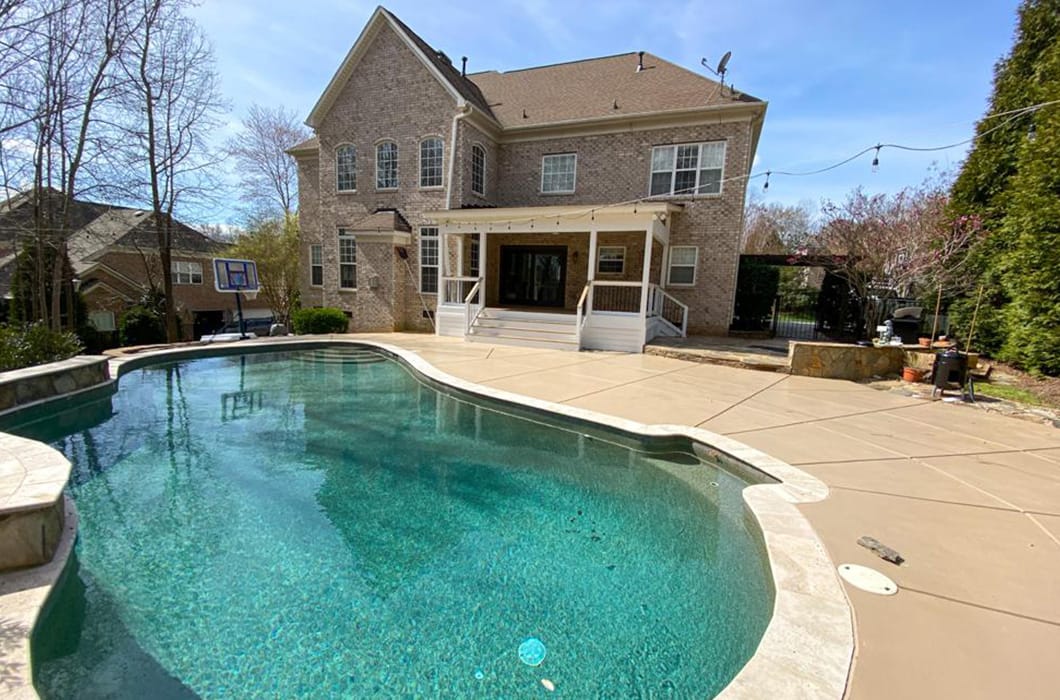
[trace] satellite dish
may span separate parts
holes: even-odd
[[[727,68],[727,64],[731,58],[732,52],[728,50],[723,56],[719,62],[715,72],[715,73],[723,78]]]

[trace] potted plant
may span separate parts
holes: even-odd
[[[908,366],[903,369],[902,376],[902,380],[909,383],[916,383],[922,381],[925,374],[926,370],[915,367],[910,367]]]

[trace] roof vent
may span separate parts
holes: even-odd
[[[645,51],[638,51],[638,59],[637,72],[640,72],[644,70],[644,62],[643,60]]]
[[[462,77],[466,77],[466,72],[468,57],[466,56],[461,57],[462,63],[461,73]]]

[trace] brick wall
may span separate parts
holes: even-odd
[[[443,179],[449,177],[452,119],[457,112],[455,100],[388,26],[382,26],[316,131],[320,142],[319,158],[299,156],[300,207],[303,263],[303,304],[336,306],[352,314],[351,330],[429,329],[418,292],[419,227],[430,224],[424,213],[445,208],[445,188],[419,188],[419,140],[436,135],[445,143]],[[733,121],[686,127],[501,143],[464,118],[458,124],[451,206],[540,206],[574,204],[605,204],[631,200],[648,195],[652,146],[720,140],[726,141],[725,178],[747,173],[751,132],[750,121]],[[676,198],[686,206],[671,222],[671,245],[691,245],[699,248],[695,288],[671,287],[667,290],[689,306],[689,332],[726,332],[731,315],[746,185],[744,178],[724,182],[722,194]],[[379,208],[398,208],[413,228],[407,247],[412,274],[393,252],[393,244],[358,239],[358,291],[338,291],[338,228],[349,226]],[[541,159],[544,154],[568,152],[578,153],[576,193],[568,195],[540,194]],[[375,187],[375,146],[383,139],[393,140],[399,148],[399,189],[379,192]],[[567,304],[573,308],[586,278],[588,235],[569,236]],[[357,192],[336,193],[334,150],[344,143],[357,148]],[[486,196],[471,194],[471,148],[476,142],[486,148]],[[629,236],[625,279],[638,279],[643,251],[643,233]],[[309,247],[312,243],[323,245],[324,283],[322,289],[309,286]],[[488,268],[496,273],[503,236],[490,235]],[[661,246],[654,246],[652,281],[665,277]],[[492,304],[498,293],[497,280],[488,281],[487,300]],[[378,278],[378,286],[369,290],[365,285],[370,274]],[[536,244],[529,236],[512,236],[514,242]],[[437,297],[428,294],[426,304],[433,309]],[[609,244],[601,234],[601,246]]]

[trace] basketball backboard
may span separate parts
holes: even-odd
[[[215,289],[219,292],[247,292],[256,293],[259,289],[259,280],[255,261],[249,260],[214,258],[213,263],[215,278]]]

